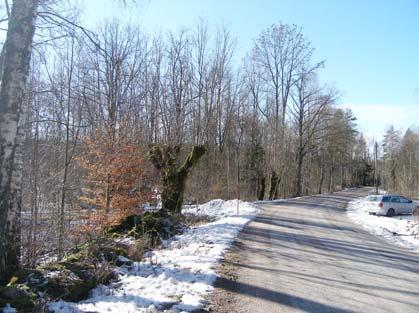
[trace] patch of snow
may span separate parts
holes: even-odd
[[[126,236],[118,238],[116,238],[115,241],[122,244],[130,245],[134,245],[136,240],[135,239],[134,237]]]
[[[121,255],[120,254],[117,258],[118,261],[124,263],[131,262],[131,260]]]
[[[61,301],[51,303],[48,308],[53,312],[69,313],[92,312],[116,312],[120,313],[149,312],[155,310],[170,310],[174,312],[190,312],[203,306],[204,296],[212,290],[216,277],[215,267],[244,225],[254,218],[258,210],[255,205],[245,202],[239,202],[239,215],[237,215],[237,200],[228,201],[220,200],[214,200],[199,206],[191,206],[185,209],[184,213],[210,216],[217,219],[213,222],[191,228],[184,233],[173,238],[167,244],[167,248],[150,252],[145,257],[142,262],[135,262],[131,268],[118,268],[121,280],[113,286],[100,286],[93,290],[91,297],[87,300],[76,303]]]
[[[350,202],[347,209],[347,213],[352,220],[361,225],[370,232],[374,234],[385,238],[395,243],[415,250],[419,252],[419,224],[414,219],[413,215],[404,215],[389,217],[373,215],[369,215],[368,210],[368,203],[367,198],[362,198]]]
[[[154,211],[159,211],[161,208],[162,203],[160,202],[158,202],[157,205],[154,206],[149,204],[150,203],[146,203],[142,208],[145,212],[149,211],[153,212]]]
[[[58,271],[51,271],[47,272],[45,276],[50,279],[57,278],[60,276],[60,272]]]
[[[16,313],[17,311],[17,310],[11,307],[10,304],[7,304],[6,307],[4,307],[2,312],[5,313]]]
[[[215,199],[201,205],[194,205],[184,206],[182,210],[182,214],[191,214],[201,216],[206,216],[218,219],[223,218],[227,216],[235,215],[237,212],[237,202],[238,201],[225,201],[221,199]],[[234,206],[233,202],[236,204],[236,206]]]

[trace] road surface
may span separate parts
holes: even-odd
[[[347,218],[345,208],[348,201],[366,194],[369,189],[358,189],[327,195],[310,196],[284,202],[267,202],[262,205],[263,211],[255,220],[247,225],[240,235],[232,251],[227,254],[219,270],[221,276],[216,283],[216,290],[209,298],[206,312],[261,312],[265,313],[278,312],[335,312],[400,313],[419,312],[419,254],[409,250],[392,244],[367,232]]]

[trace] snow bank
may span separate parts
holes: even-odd
[[[365,229],[374,234],[385,238],[395,243],[415,250],[419,252],[419,224],[414,219],[413,215],[403,215],[390,218],[390,217],[371,215],[367,212],[368,204],[367,198],[363,198],[349,202],[347,212],[350,218],[357,223],[362,225]]]
[[[254,218],[258,210],[257,206],[244,202],[240,202],[239,215],[237,215],[237,201],[213,200],[203,205],[185,208],[185,213],[210,216],[216,221],[192,228],[168,242],[165,249],[150,252],[143,261],[134,263],[132,268],[119,268],[121,280],[110,286],[100,286],[93,291],[90,299],[77,303],[59,301],[50,304],[49,309],[54,312],[74,313],[83,312],[115,312],[122,313],[163,311],[169,309],[175,312],[189,312],[198,308],[202,307],[205,295],[213,289],[212,285],[216,279],[215,266],[244,225]]]
[[[237,200],[230,201],[226,201],[219,199],[215,199],[201,205],[189,206],[185,207],[182,211],[182,213],[187,214],[192,214],[200,216],[206,216],[217,219],[226,218],[224,217],[232,216],[237,214]],[[240,202],[239,214],[246,213],[248,209],[249,203]]]

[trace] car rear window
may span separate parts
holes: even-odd
[[[370,195],[369,197],[368,195],[368,201],[373,202],[379,201],[378,200],[378,196],[374,195]]]
[[[390,202],[391,197],[389,196],[383,196],[381,201],[384,202]]]

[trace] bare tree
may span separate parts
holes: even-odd
[[[291,92],[292,102],[290,113],[294,122],[296,134],[297,144],[296,158],[297,162],[295,180],[295,196],[298,197],[302,195],[302,174],[304,159],[315,144],[316,136],[322,130],[322,126],[321,122],[326,118],[325,112],[327,107],[333,105],[336,100],[336,92],[332,90],[325,94],[322,89],[317,86],[314,73],[307,73],[303,71],[300,74],[300,78],[297,82],[294,88],[295,91]]]
[[[285,125],[286,117],[286,111],[292,88],[300,78],[299,75],[300,69],[309,63],[313,50],[310,43],[304,37],[300,29],[295,25],[280,24],[273,26],[261,34],[257,40],[254,48],[255,60],[263,70],[263,78],[266,84],[267,96],[273,106],[272,115],[273,113],[271,176],[271,187],[270,198],[276,198],[279,184],[281,183],[286,168],[285,163],[286,135]]]
[[[20,146],[23,136],[21,128],[22,115],[24,111],[22,104],[25,85],[29,72],[32,42],[34,35],[36,14],[38,2],[31,0],[14,0],[10,16],[6,41],[3,48],[2,57],[1,87],[0,94],[0,281],[4,282],[19,263],[20,247],[20,229],[19,224],[21,177],[21,151]]]

